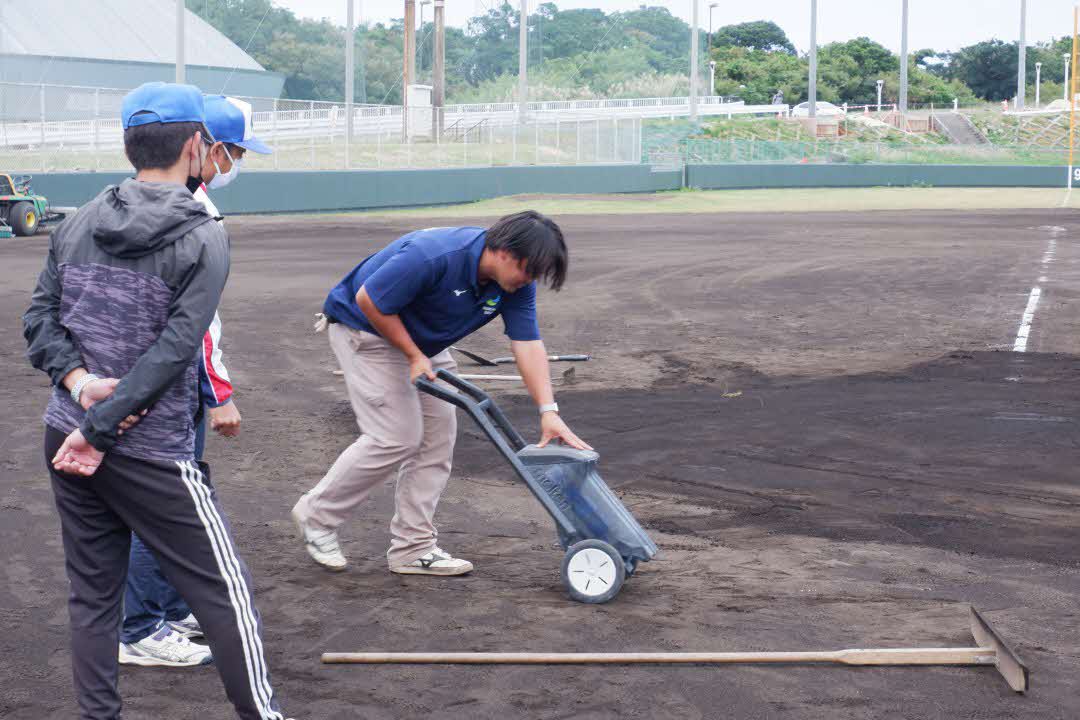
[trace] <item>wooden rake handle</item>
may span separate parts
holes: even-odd
[[[321,662],[331,664],[349,663],[358,664],[755,664],[778,663],[831,663],[853,665],[996,665],[996,654],[994,648],[967,648],[855,649],[815,652],[628,653],[508,653],[488,652],[400,653],[396,652],[324,653]]]

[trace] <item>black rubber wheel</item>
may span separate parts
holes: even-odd
[[[33,235],[36,231],[39,223],[39,218],[35,206],[31,203],[23,201],[14,204],[9,213],[9,224],[17,236],[24,237]]]
[[[591,539],[574,544],[567,549],[562,565],[562,578],[567,591],[573,599],[583,603],[596,604],[606,603],[618,594],[626,578],[625,564],[619,553],[609,544],[601,540]]]

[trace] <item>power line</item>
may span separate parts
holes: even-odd
[[[246,55],[251,43],[261,27],[271,9],[273,9],[273,3],[268,1],[266,10],[243,49],[244,54]],[[220,94],[224,94],[225,89],[238,68],[239,61],[230,72],[230,73],[222,87]]]

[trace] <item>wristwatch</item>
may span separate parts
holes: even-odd
[[[92,373],[87,373],[78,380],[71,389],[70,394],[72,399],[76,404],[80,404],[80,399],[81,393],[85,387],[87,385],[94,381],[100,380],[100,377]]]
[[[547,412],[551,412],[552,411],[557,413],[559,409],[557,402],[554,402],[546,404],[540,405],[538,409],[540,416]]]

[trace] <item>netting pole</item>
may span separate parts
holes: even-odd
[[[277,144],[278,102],[278,98],[274,98],[272,108],[271,131],[271,140],[274,151],[273,155],[274,169],[279,169],[279,159],[280,153]]]
[[[310,138],[309,142],[310,150],[310,166],[313,170],[315,165],[315,144],[314,121],[314,101],[310,101],[309,110],[309,134]]]
[[[1069,162],[1067,188],[1071,192],[1073,179],[1074,155],[1075,109],[1077,86],[1078,34],[1078,18],[1080,18],[1080,8],[1074,7],[1074,28],[1071,52],[1072,56],[1070,86],[1069,111]]]
[[[45,173],[47,166],[45,142],[46,144],[46,128],[45,130],[46,116],[45,87],[43,83],[39,89],[40,121],[40,139],[41,161],[41,170]]]
[[[100,170],[100,160],[98,152],[99,144],[100,99],[100,89],[95,88],[94,97],[94,115],[92,141],[94,160],[94,165],[95,171]]]

